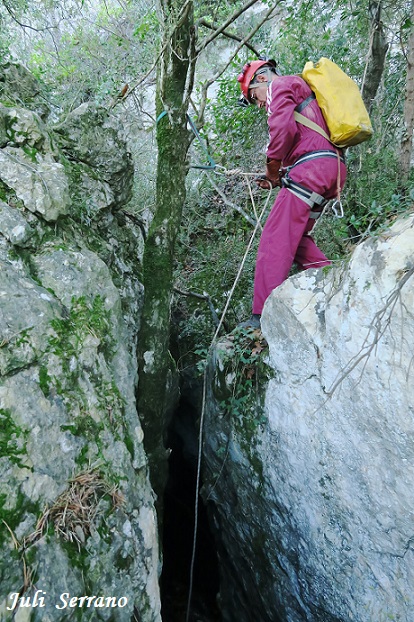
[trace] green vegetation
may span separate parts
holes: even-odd
[[[33,147],[29,147],[28,145],[24,145],[22,148],[22,149],[26,155],[30,158],[32,162],[36,163],[37,161],[37,155],[38,151],[37,149]]]
[[[72,418],[74,419],[70,423],[61,426],[61,430],[67,430],[75,436],[79,436],[86,439],[88,441],[98,442],[100,433],[105,429],[104,423],[95,421],[89,414],[83,413],[82,415]]]
[[[61,428],[96,444],[100,458],[103,459],[100,434],[106,429],[108,424],[93,417],[90,413],[86,397],[79,383],[84,370],[83,365],[79,363],[85,341],[88,335],[98,338],[97,351],[102,353],[109,364],[113,356],[114,341],[112,336],[111,315],[105,307],[103,299],[98,295],[89,301],[84,296],[73,300],[67,317],[52,320],[54,335],[49,338],[49,344],[46,355],[51,354],[57,357],[61,368],[55,376],[53,368],[41,365],[39,371],[39,385],[47,398],[53,391],[62,396],[71,414],[71,421]],[[95,386],[98,410],[106,415],[111,425],[114,438],[120,438],[123,427],[124,401],[114,380],[107,378],[97,363],[96,367],[88,369],[88,381]],[[77,459],[78,464],[84,466],[89,456],[86,444]]]
[[[232,378],[231,386],[226,389],[231,391],[227,398],[222,399],[221,403],[225,410],[246,428],[253,431],[265,421],[261,412],[263,407],[262,396],[259,388],[262,383],[267,383],[270,377],[271,370],[267,366],[264,360],[267,350],[267,344],[259,331],[252,331],[251,329],[237,328],[227,338],[233,346],[224,357],[225,367],[224,378]],[[248,409],[254,409],[249,414],[249,419],[245,420]]]
[[[272,375],[272,370],[266,365],[267,344],[258,331],[253,331],[249,329],[237,328],[227,339],[232,345],[226,350],[220,349],[220,358],[223,365],[223,371],[217,371],[215,395],[219,408],[237,433],[237,439],[242,449],[249,457],[249,461],[258,476],[260,483],[263,478],[262,465],[259,456],[255,450],[259,442],[259,430],[267,421],[264,411],[264,402],[265,388]]]
[[[16,194],[14,190],[10,188],[0,179],[0,200],[14,207],[23,207],[22,200],[18,199]]]
[[[18,488],[13,497],[12,504],[6,494],[0,494],[0,547],[7,541],[11,541],[11,534],[9,528],[13,533],[16,528],[22,521],[26,515],[33,514],[34,516],[38,516],[40,512],[39,504],[33,502]]]
[[[52,380],[51,376],[49,376],[47,368],[45,365],[41,365],[39,369],[39,385],[45,397],[48,397],[50,393],[50,385]]]
[[[114,341],[112,335],[110,311],[106,309],[104,300],[98,295],[90,302],[83,296],[78,298],[72,298],[70,311],[67,318],[59,318],[52,320],[51,324],[56,334],[49,338],[50,351],[58,357],[62,363],[64,371],[71,375],[70,363],[73,357],[77,356],[88,333],[101,341],[97,349],[102,352],[107,360],[111,360],[113,355]]]
[[[251,225],[236,212],[224,204],[219,197],[213,197],[207,183],[202,183],[197,190],[197,196],[190,196],[183,218],[187,224],[180,229],[178,255],[174,277],[177,288],[174,296],[175,324],[174,328],[177,342],[179,365],[183,367],[194,364],[194,350],[208,348],[219,318],[226,303],[228,294],[233,284],[251,234]],[[228,332],[250,312],[256,250],[259,239],[257,234],[254,246],[249,256],[225,320],[224,331]],[[238,191],[241,195],[245,191],[244,202],[247,203],[247,189],[238,181],[230,180],[228,187],[238,186]],[[195,297],[208,295],[209,299]],[[186,296],[179,292],[195,294]],[[198,207],[194,204],[198,199]]]
[[[23,456],[27,455],[26,448],[26,442],[28,435],[28,430],[23,430],[17,426],[10,411],[5,409],[0,409],[0,458],[8,458],[11,463],[16,465],[21,468],[29,468],[24,462]]]

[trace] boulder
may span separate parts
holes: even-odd
[[[216,353],[215,380],[210,387],[210,406],[206,423],[204,492],[218,536],[222,578],[221,598],[224,621],[250,622],[258,619],[270,622],[384,622],[391,619],[410,622],[414,605],[412,586],[414,581],[412,533],[414,458],[414,395],[411,381],[414,334],[414,218],[412,214],[395,222],[388,231],[357,246],[348,265],[319,270],[309,270],[289,279],[269,296],[262,318],[263,333],[269,345],[266,368],[271,378],[264,382],[264,406],[253,400],[239,412],[224,402],[235,377],[229,373],[229,362],[235,355],[235,342],[228,342],[226,356],[222,346]]]
[[[2,106],[0,112],[4,124],[7,143],[0,150],[0,178],[3,183],[19,199],[27,210],[40,216],[49,222],[55,222],[60,217],[68,214],[70,202],[68,182],[63,164],[59,160],[59,154],[55,151],[47,128],[39,116],[35,113],[25,109],[14,107],[6,108]]]
[[[55,222],[60,217],[68,214],[70,201],[69,196],[67,179],[63,165],[55,161],[53,157],[37,154],[34,160],[23,151],[10,146],[0,150],[0,178],[7,186],[15,191],[16,195],[22,202],[26,209],[41,216],[48,222]]]

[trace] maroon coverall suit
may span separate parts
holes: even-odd
[[[309,233],[315,224],[315,220],[309,218],[311,208],[300,198],[296,196],[287,188],[281,188],[276,199],[262,232],[258,250],[254,283],[253,314],[261,314],[265,301],[271,292],[286,279],[294,262],[302,269],[321,267],[331,263],[316,245]],[[271,82],[268,89],[266,107],[268,115],[269,139],[267,150],[267,158],[282,161],[282,167],[288,167],[294,165],[298,158],[309,152],[323,150],[336,151],[335,147],[317,132],[295,121],[294,116],[294,109],[312,94],[312,90],[300,76],[283,76]],[[319,157],[311,161],[299,164],[289,172],[289,177],[309,189],[328,199],[336,197],[337,193],[339,163],[337,158]],[[312,100],[300,113],[319,125],[325,132],[329,133],[321,111],[316,100]],[[340,188],[344,185],[346,174],[346,166],[340,162]]]

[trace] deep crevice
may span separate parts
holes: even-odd
[[[197,439],[196,424],[197,414],[194,409],[186,400],[182,399],[171,423],[168,438],[168,446],[171,450],[169,461],[169,476],[164,497],[163,560],[163,568],[161,581],[162,616],[163,622],[185,622],[190,579],[190,570],[194,531],[194,506],[197,469]],[[221,618],[216,602],[219,589],[218,561],[215,542],[209,526],[206,509],[200,496],[196,555],[195,560],[190,622],[220,622]]]

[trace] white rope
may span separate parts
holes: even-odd
[[[195,493],[195,507],[194,511],[195,517],[192,553],[190,568],[189,590],[186,615],[186,622],[189,622],[190,611],[193,587],[195,557],[197,541],[199,499],[201,468],[203,437],[203,430],[205,415],[207,376],[207,365],[204,370],[203,381],[202,405],[200,419],[197,466],[197,471]],[[217,339],[234,292],[240,277],[249,252],[253,243],[257,231],[261,226],[261,221],[266,210],[271,196],[271,189],[270,187],[265,204],[258,218],[241,263],[233,285],[231,289],[225,306],[211,343],[206,356],[206,361]],[[239,171],[229,171],[228,174],[243,174],[248,184],[251,198],[253,203],[254,212],[256,215],[256,210],[249,180],[247,178],[253,175]],[[256,173],[253,177],[257,177]]]

